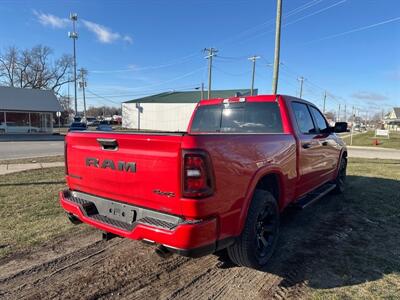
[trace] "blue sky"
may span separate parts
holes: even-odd
[[[262,57],[257,61],[256,86],[261,93],[270,93],[274,42],[275,0],[200,0],[92,1],[52,1],[48,0],[20,1],[1,0],[0,50],[12,45],[22,48],[31,47],[39,43],[52,47],[56,56],[72,52],[72,42],[66,35],[72,29],[68,17],[70,12],[78,12],[77,65],[88,69],[88,105],[117,105],[123,101],[154,93],[172,90],[190,90],[207,82],[206,60],[202,51],[206,47],[215,47],[220,51],[214,61],[213,84],[214,89],[246,88],[250,86],[251,64],[247,57],[254,54]],[[305,76],[303,97],[321,105],[324,89],[328,90],[327,107],[337,111],[339,103],[350,111],[353,105],[359,107],[361,111],[379,111],[395,105],[400,106],[400,0],[283,0],[283,19],[279,92],[295,95],[299,92],[299,76]]]

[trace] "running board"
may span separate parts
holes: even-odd
[[[327,194],[331,191],[336,187],[336,184],[328,183],[327,183],[318,188],[304,196],[294,203],[294,206],[298,208],[303,209],[315,202]]]

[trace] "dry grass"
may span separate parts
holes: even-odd
[[[46,241],[56,236],[70,231],[73,227],[66,218],[64,213],[58,202],[58,192],[65,188],[64,172],[64,168],[49,168],[22,172],[0,176],[0,217],[1,221],[0,240],[0,257]]]

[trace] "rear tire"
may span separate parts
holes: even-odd
[[[332,191],[333,194],[340,194],[344,193],[345,189],[346,174],[347,166],[347,159],[346,157],[342,157],[340,163],[338,173],[336,178],[333,182],[337,185],[336,186]]]
[[[246,221],[242,232],[234,244],[227,248],[228,254],[233,263],[239,266],[242,266],[262,270],[266,265],[273,253],[277,243],[279,232],[279,211],[276,199],[274,197],[270,192],[262,190],[256,190],[250,205]]]

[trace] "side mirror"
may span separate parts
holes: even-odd
[[[336,122],[333,129],[334,132],[337,133],[347,132],[348,125],[347,122]]]

